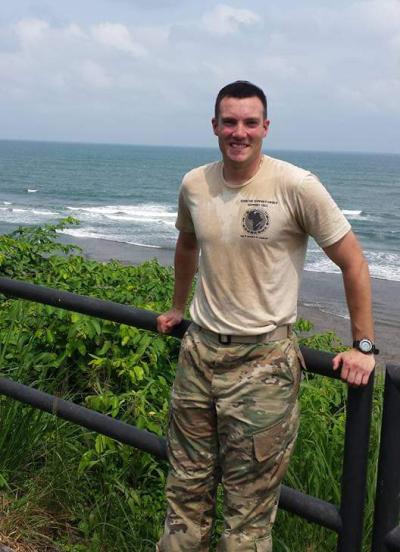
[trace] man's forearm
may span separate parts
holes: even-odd
[[[371,284],[368,265],[364,257],[358,264],[346,267],[343,271],[343,278],[347,303],[350,315],[352,333],[353,339],[361,339],[365,336],[374,341],[374,332],[372,312]]]
[[[351,230],[340,240],[334,244],[324,249],[325,252],[332,261],[339,266],[342,271],[347,303],[351,320],[351,326],[353,339],[361,339],[366,336],[373,341],[374,335],[372,313],[371,284],[368,265],[358,241]]]
[[[374,340],[372,313],[371,285],[368,266],[354,233],[350,231],[340,240],[334,244],[324,249],[329,258],[339,266],[342,271],[347,303],[350,315],[353,339],[361,339],[365,337]],[[366,354],[354,348],[337,354],[332,361],[333,369],[341,369],[341,378],[354,386],[366,385],[375,365],[374,355]]]
[[[175,283],[173,301],[173,307],[183,312],[190,292],[192,282],[198,266],[198,246],[193,244],[189,247],[178,240],[175,255]]]

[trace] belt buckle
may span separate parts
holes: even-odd
[[[218,334],[218,340],[220,344],[225,344],[223,345],[231,344],[231,336],[229,335],[222,334]]]

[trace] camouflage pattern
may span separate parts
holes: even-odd
[[[217,548],[220,552],[272,552],[271,530],[276,514],[281,481],[286,471],[296,438],[298,425],[298,412],[297,397],[300,379],[301,354],[294,337],[267,343],[221,345],[215,336],[191,325],[183,340],[172,393],[168,439],[168,453],[170,468],[166,490],[168,508],[164,532],[157,546],[157,552],[208,552],[213,523],[214,502],[217,485],[222,480],[224,492],[224,531]]]

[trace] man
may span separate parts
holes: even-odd
[[[172,395],[168,440],[168,454],[171,467],[166,489],[168,508],[164,534],[156,547],[161,552],[207,551],[212,527],[216,486],[222,481],[224,492],[224,531],[217,550],[271,552],[271,528],[275,518],[280,488],[296,438],[298,423],[297,396],[300,378],[301,354],[290,326],[296,319],[297,296],[305,257],[308,236],[312,235],[327,254],[342,270],[355,348],[334,357],[333,368],[341,370],[341,378],[354,386],[365,385],[374,367],[374,354],[370,282],[367,264],[349,224],[318,179],[307,171],[262,154],[262,143],[268,131],[267,106],[263,91],[247,81],[238,81],[224,87],[218,94],[212,124],[222,155],[222,161],[194,169],[184,177],[180,193],[177,226],[179,233],[175,257],[175,288],[172,308],[158,318],[158,331],[167,333],[182,320],[187,299],[201,253],[197,287],[190,311],[193,322],[183,339]]]

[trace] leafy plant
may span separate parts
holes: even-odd
[[[164,513],[164,488],[167,466],[151,456],[0,396],[0,538],[13,539],[40,552],[95,552],[132,551],[145,552],[152,550],[162,528]],[[4,297],[0,299],[0,371],[2,375],[57,395],[69,398],[90,408],[161,435],[165,434],[170,390],[173,380],[179,345],[177,340],[137,329],[35,303]],[[56,225],[21,229],[9,236],[0,236],[0,275],[161,312],[168,309],[173,287],[173,271],[152,261],[136,266],[126,266],[116,261],[102,263],[85,259],[77,247],[59,244],[56,233],[76,220],[65,219]],[[301,393],[302,421],[296,451],[286,480],[288,484],[308,493],[338,503],[339,496],[345,412],[346,388],[341,382],[315,376],[303,379]],[[274,532],[276,552],[292,551],[303,552],[334,550],[336,537],[328,531],[280,511]],[[331,332],[311,335],[312,323],[300,319],[296,329],[307,346],[330,351],[344,350],[340,340]],[[375,466],[381,404],[380,383],[375,393],[370,463]],[[368,487],[367,542],[370,533],[374,476],[371,468]]]

